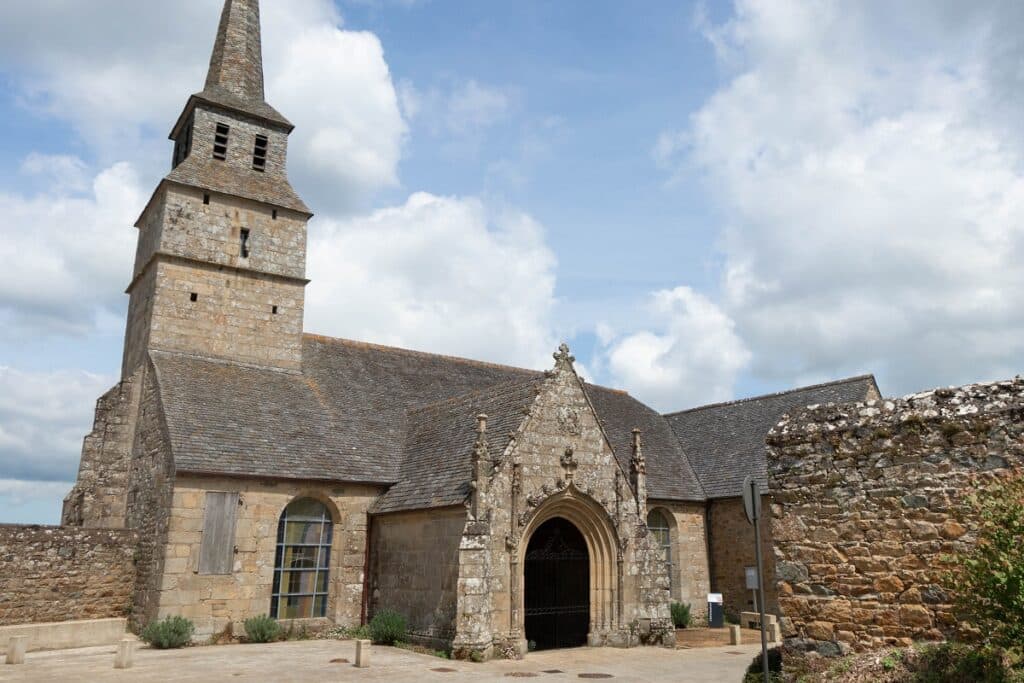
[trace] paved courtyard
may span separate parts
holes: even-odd
[[[368,681],[507,681],[518,678],[535,678],[552,682],[585,679],[610,679],[623,682],[736,683],[760,646],[749,645],[680,650],[657,648],[583,648],[532,653],[524,661],[494,661],[481,664],[446,660],[388,647],[373,647],[371,669],[357,669],[343,660],[354,661],[354,641],[315,640],[256,645],[205,646],[169,651],[137,649],[133,669],[113,670],[114,647],[100,647],[28,654],[24,665],[0,666],[0,681],[62,682],[137,681]]]

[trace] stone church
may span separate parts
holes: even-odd
[[[735,611],[749,606],[743,575],[754,554],[740,551],[739,481],[749,472],[765,480],[764,435],[785,411],[810,403],[876,398],[874,379],[866,377],[663,416],[626,393],[582,381],[564,344],[546,373],[303,333],[307,224],[313,214],[288,182],[285,154],[293,124],[265,101],[258,0],[226,0],[204,89],[190,97],[171,132],[174,162],[138,218],[138,247],[127,290],[130,297],[120,382],[98,400],[93,430],[85,439],[77,483],[64,501],[64,526],[134,529],[138,536],[131,620],[135,626],[174,613],[193,619],[201,636],[240,629],[245,618],[261,614],[312,625],[358,625],[385,608],[405,614],[415,639],[466,656],[492,656],[549,647],[670,642],[670,601],[690,602],[701,619],[708,590],[722,590]]]

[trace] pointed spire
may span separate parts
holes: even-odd
[[[244,102],[259,105],[265,101],[259,8],[259,0],[226,0],[222,13],[205,86],[206,91],[226,91]]]

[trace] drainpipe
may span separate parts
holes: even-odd
[[[368,608],[369,594],[370,560],[371,535],[372,527],[372,517],[368,512],[366,515],[366,533],[364,553],[363,579],[360,622],[360,625],[366,625]]]
[[[712,509],[713,501],[708,499],[705,509],[705,536],[709,586],[709,592],[716,592],[717,584],[715,579],[712,537]]]

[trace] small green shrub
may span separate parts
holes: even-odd
[[[1013,683],[1024,679],[1020,672],[1016,672],[1008,668],[1005,658],[1005,652],[998,648],[973,646],[959,643],[945,643],[923,648],[914,666],[915,674],[913,681],[917,683],[958,683],[962,682],[981,683]]]
[[[1005,648],[1019,647],[1024,641],[1024,544],[1020,543],[1024,535],[1024,477],[1014,476],[1000,479],[973,495],[968,496],[960,511],[964,520],[974,520],[977,527],[977,540],[949,558],[953,567],[942,578],[948,591],[956,597],[957,606],[963,617],[981,632],[986,643]]]
[[[261,615],[244,620],[244,627],[248,641],[254,643],[264,643],[276,641],[280,637],[282,629],[276,620],[266,615]]]
[[[404,641],[407,631],[407,624],[404,616],[389,610],[384,610],[374,616],[369,625],[369,629],[372,641],[377,644],[391,645],[398,641]]]
[[[688,603],[673,602],[670,607],[672,620],[675,628],[687,628],[691,623],[691,605]]]
[[[154,648],[163,649],[181,648],[190,643],[195,627],[192,621],[180,616],[169,616],[162,620],[152,622],[146,626],[140,637]]]

